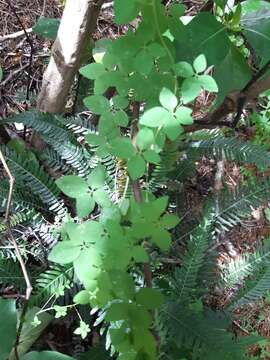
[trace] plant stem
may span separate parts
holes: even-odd
[[[12,175],[1,150],[0,151],[0,160],[8,177],[9,181],[9,190],[6,209],[5,216],[5,221],[7,225],[7,230],[8,236],[15,249],[16,256],[18,260],[25,280],[26,286],[25,300],[19,322],[14,349],[16,360],[19,360],[18,348],[21,334],[26,312],[27,312],[30,296],[31,296],[32,288],[31,282],[28,273],[18,245],[12,233],[10,222],[10,213],[11,209],[12,199],[14,184],[15,179]]]

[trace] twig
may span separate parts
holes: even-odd
[[[194,121],[194,125],[185,126],[185,132],[191,132],[196,131],[202,129],[208,129],[225,126],[226,127],[235,128],[237,124],[240,119],[242,112],[246,103],[256,98],[263,92],[270,88],[270,76],[263,77],[270,66],[270,62],[269,60],[258,73],[254,75],[241,91],[232,93],[228,95],[220,106],[216,110],[211,113],[206,115],[201,118]],[[224,120],[228,115],[233,113],[237,113],[232,121],[228,121]]]
[[[16,9],[14,7],[11,3],[10,0],[6,0],[11,10],[18,21],[26,37],[28,43],[30,47],[30,54],[28,68],[27,91],[26,89],[26,100],[29,101],[30,97],[30,86],[31,82],[32,68],[33,58],[34,48],[33,43],[30,37],[28,32],[17,13]]]
[[[5,42],[3,41],[15,39],[17,38],[25,35],[25,30],[27,33],[27,34],[31,33],[33,31],[32,28],[27,28],[27,29],[19,31],[9,34],[5,35],[0,37],[0,42]]]
[[[29,64],[27,64],[20,67],[20,68],[11,72],[10,73],[7,77],[7,78],[3,80],[0,84],[1,87],[4,87],[7,83],[11,81],[14,76],[15,76],[25,69],[29,67]]]
[[[19,360],[18,347],[21,333],[24,321],[25,315],[26,314],[32,290],[32,287],[30,279],[23,259],[20,250],[16,241],[12,233],[10,223],[10,214],[12,201],[13,189],[15,180],[11,173],[1,150],[0,151],[0,160],[8,177],[9,181],[9,190],[6,209],[5,216],[5,221],[7,225],[7,233],[10,240],[15,250],[16,256],[19,262],[25,281],[26,285],[26,289],[24,305],[22,311],[19,322],[19,327],[18,327],[14,349],[16,360]]]

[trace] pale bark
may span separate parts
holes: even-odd
[[[58,34],[52,49],[52,55],[48,66],[44,74],[42,86],[38,99],[38,110],[51,113],[61,113],[64,109],[69,91],[74,79],[75,75],[79,68],[82,54],[87,42],[95,29],[98,16],[104,0],[67,0],[59,29]]]

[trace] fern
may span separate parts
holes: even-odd
[[[269,292],[270,284],[270,264],[268,263],[261,271],[254,275],[254,279],[248,279],[246,280],[244,289],[240,291],[236,298],[229,307],[230,311],[238,307],[245,305],[254,303],[259,300]]]
[[[164,187],[165,186],[167,182],[169,177],[169,173],[174,169],[175,165],[176,162],[179,156],[178,144],[172,143],[167,143],[161,155],[161,162],[157,165],[155,167],[150,176],[150,178],[149,185],[150,189],[154,190],[160,187]]]
[[[269,166],[270,166],[270,156],[269,152],[264,149],[260,146],[252,143],[248,141],[244,141],[237,139],[233,137],[230,138],[214,133],[213,138],[208,139],[199,141],[191,142],[188,146],[186,150],[186,155],[188,159],[192,160],[196,160],[204,155],[213,158],[218,159],[222,159],[224,158],[228,161],[235,161],[240,164],[255,164],[261,171]]]
[[[35,290],[37,299],[49,298],[52,296],[58,295],[71,286],[73,281],[73,266],[69,266],[65,267],[57,266],[55,265],[40,275],[36,281],[36,288]]]
[[[15,181],[12,199],[12,212],[14,213],[19,211],[22,212],[27,212],[35,210],[41,213],[45,213],[52,216],[55,212],[50,211],[46,205],[42,203],[38,196],[36,196],[30,192],[24,192],[22,186],[17,186]],[[7,203],[7,197],[9,189],[9,184],[5,181],[0,181],[0,209],[5,211]]]
[[[23,275],[19,264],[10,259],[8,260],[4,259],[0,259],[0,289],[3,289],[8,286],[12,286],[20,291],[24,291],[22,290],[25,289],[25,280]]]
[[[228,189],[225,190],[220,193],[218,200],[216,200],[215,209],[216,214],[214,219],[215,225],[215,232],[220,233],[225,231],[229,231],[232,227],[240,223],[242,219],[250,215],[251,209],[259,206],[270,199],[270,179],[265,179],[255,184],[251,181],[241,184],[232,191]]]
[[[49,167],[52,171],[57,172],[55,173],[59,172],[62,174],[67,174],[70,172],[70,168],[66,163],[66,161],[62,159],[58,152],[53,149],[53,148],[48,146],[39,155],[40,160],[44,163],[45,167]]]
[[[226,263],[221,266],[222,274],[222,281],[225,286],[229,287],[233,287],[242,283],[244,279],[248,277],[258,273],[261,268],[266,265],[269,265],[270,259],[270,251],[269,247],[265,247],[259,250],[258,250],[251,254],[244,254],[234,259],[232,259],[227,263]]]
[[[251,336],[238,340],[234,339],[232,334],[227,331],[230,324],[230,319],[221,312],[215,313],[211,311],[197,312],[187,308],[182,308],[177,301],[170,304],[165,305],[162,310],[162,321],[165,326],[167,334],[166,339],[166,348],[163,350],[165,354],[170,354],[173,344],[176,345],[176,354],[178,349],[177,359],[188,355],[192,350],[192,359],[197,360],[215,360],[219,358],[223,360],[234,360],[247,359],[246,352],[248,345],[255,343],[260,339],[256,336]],[[171,357],[164,356],[162,359],[166,359]]]
[[[57,187],[54,182],[38,163],[34,161],[30,161],[22,156],[2,145],[1,149],[7,161],[9,167],[12,173],[16,179],[16,184],[25,189],[24,191],[35,194],[41,201],[44,204],[48,207],[48,209],[56,213],[60,216],[63,216],[65,213],[63,202],[59,200],[58,196],[60,191]]]
[[[211,231],[212,221],[211,214],[206,213],[201,223],[193,233],[190,238],[187,245],[187,249],[186,253],[182,257],[182,264],[181,268],[176,269],[174,277],[172,281],[172,286],[173,292],[177,294],[179,304],[183,305],[187,302],[189,302],[191,298],[197,295],[198,288],[197,285],[199,272],[202,266],[204,265],[205,255],[209,245],[211,237]]]
[[[46,114],[35,111],[27,111],[29,112],[21,113],[5,121],[8,122],[18,122],[32,128],[41,135],[45,142],[51,146],[67,164],[77,171],[79,176],[86,176],[89,172],[89,168],[86,153],[74,135],[63,123],[60,117],[55,116],[51,114]]]
[[[36,221],[39,215],[34,212],[36,211],[32,210],[32,212],[30,209],[30,211],[22,213],[17,213],[10,216],[10,225],[12,228],[17,226],[17,225],[32,221],[33,224]],[[4,219],[2,221],[0,218],[0,233],[6,231],[7,229],[7,225]]]
[[[212,242],[217,236],[217,235],[228,231],[241,222],[242,220],[250,215],[252,209],[257,207],[270,199],[270,179],[264,179],[260,182],[255,184],[251,181],[241,184],[232,191],[228,189],[225,189],[218,194],[218,198],[213,197],[208,200],[205,206],[206,209],[211,209],[212,215]],[[186,233],[177,238],[176,241],[178,241],[185,238],[195,231],[199,225],[195,225],[193,229],[186,231]]]

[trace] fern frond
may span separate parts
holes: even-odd
[[[13,260],[0,259],[0,290],[2,287],[2,289],[6,287],[7,286],[12,286],[20,291],[21,291],[26,288],[25,287],[25,280],[21,270],[21,268],[18,262],[14,262]]]
[[[16,179],[16,184],[21,186],[25,190],[26,194],[31,193],[35,194],[50,210],[56,212],[59,216],[63,216],[65,213],[63,202],[59,200],[58,196],[60,192],[54,182],[38,163],[33,161],[30,161],[22,156],[17,154],[15,151],[11,150],[5,146],[2,146],[1,149],[5,157],[10,169],[12,173]]]
[[[249,276],[256,274],[262,267],[269,263],[270,259],[270,247],[265,247],[259,250],[258,250],[251,254],[244,254],[237,257],[224,264],[220,267],[222,272],[222,281],[224,285],[231,288],[242,283],[243,280]]]
[[[44,205],[37,195],[28,192],[27,194],[24,190],[23,186],[16,186],[15,182],[12,199],[12,213],[21,212],[26,212],[33,211],[34,208],[37,212],[46,213],[53,215],[54,213],[48,209],[45,204]],[[7,181],[3,180],[4,181],[0,181],[0,209],[3,209],[3,211],[6,209],[8,193],[9,189],[9,185]]]
[[[244,288],[240,291],[236,298],[229,307],[230,311],[238,307],[249,304],[255,303],[268,293],[270,288],[270,262],[260,271],[255,274],[253,274],[253,278],[249,279],[246,279]]]
[[[91,122],[88,117],[86,118],[80,115],[77,115],[73,117],[69,117],[63,121],[65,121],[65,126],[69,129],[76,134],[81,134],[83,135],[90,130],[93,132],[97,130],[96,129],[94,125]]]
[[[211,236],[212,217],[208,214],[211,212],[206,212],[205,216],[200,224],[192,234],[187,244],[187,249],[186,253],[182,257],[182,264],[181,268],[176,269],[174,277],[172,281],[172,285],[173,293],[176,294],[180,305],[182,305],[190,301],[191,298],[198,295],[197,292],[199,290],[197,285],[199,272],[201,268],[204,264],[205,256],[207,250],[210,242]]]
[[[21,123],[28,127],[30,127],[40,134],[41,134],[45,141],[49,139],[58,143],[69,142],[76,142],[76,139],[71,132],[70,133],[56,116],[48,113],[43,113],[36,110],[29,110],[31,111],[24,112],[8,118],[3,121],[6,123]]]
[[[5,122],[18,122],[32,128],[41,135],[45,142],[51,146],[59,155],[64,160],[73,168],[77,171],[79,176],[85,176],[89,174],[89,169],[86,153],[72,132],[64,124],[63,119],[56,115],[42,113],[35,110],[24,112],[6,120]]]
[[[167,340],[168,344],[165,353],[169,355],[171,350],[171,345],[172,339],[178,348],[178,357],[181,358],[184,350],[192,354],[192,359],[201,360],[215,360],[219,358],[223,360],[235,360],[246,359],[246,352],[248,345],[252,344],[258,341],[258,337],[252,336],[243,339],[234,339],[233,334],[228,332],[227,330],[230,323],[230,319],[222,313],[209,311],[199,312],[194,312],[187,308],[182,308],[178,303],[172,303],[163,307],[162,311],[163,323],[167,329]]]
[[[151,179],[150,177],[149,185],[150,189],[154,190],[160,187],[164,187],[164,184],[165,186],[168,179],[169,172],[170,174],[175,167],[175,163],[176,163],[179,156],[179,152],[178,147],[180,146],[176,143],[170,143],[166,144],[162,153],[160,154],[161,158],[161,162],[157,165],[155,167],[151,174]]]
[[[69,288],[72,284],[73,280],[73,276],[74,270],[72,265],[65,267],[55,265],[40,275],[36,281],[36,298],[40,299],[47,298],[57,294],[61,291],[63,292],[66,288]]]
[[[22,213],[17,213],[10,216],[10,224],[11,228],[16,227],[17,225],[29,222],[35,222],[39,216],[34,210],[30,210],[27,212]],[[0,217],[0,232],[3,232],[7,230],[7,225],[4,219],[2,221]]]
[[[264,149],[260,146],[255,144],[248,141],[244,141],[237,139],[233,137],[225,137],[221,135],[214,134],[213,138],[205,140],[197,141],[190,143],[186,151],[186,155],[188,159],[192,160],[196,160],[204,155],[219,160],[224,158],[228,161],[234,161],[240,164],[254,164],[261,170],[263,170],[270,166],[270,156],[269,152]]]
[[[76,170],[79,176],[84,177],[88,175],[90,170],[89,164],[87,160],[88,160],[89,155],[81,146],[75,145],[69,142],[63,143],[52,143],[52,142],[48,140],[48,144],[50,144],[55,151],[58,152],[59,156],[71,167]]]
[[[55,172],[61,172],[61,174],[67,174],[69,173],[71,169],[70,168],[62,158],[59,154],[59,153],[49,146],[48,145],[39,155],[39,159],[47,166]]]
[[[215,202],[214,210],[216,213],[214,217],[214,230],[216,234],[226,231],[228,231],[233,227],[241,222],[242,219],[250,215],[252,208],[255,208],[259,206],[270,199],[270,179],[263,179],[262,181],[255,184],[251,181],[241,184],[232,191],[228,189],[223,191],[219,194],[219,198]]]

